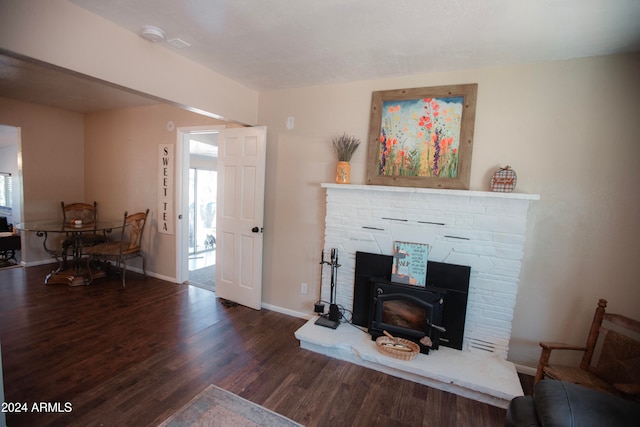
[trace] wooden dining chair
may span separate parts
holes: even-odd
[[[63,216],[63,221],[66,226],[72,225],[76,220],[80,220],[85,228],[97,224],[97,202],[95,201],[91,204],[80,202],[66,204],[62,200],[61,205]],[[92,231],[84,232],[79,237],[81,247],[86,247],[107,241],[106,233],[99,234],[95,229]],[[60,253],[61,261],[61,267],[66,270],[67,264],[68,252],[70,248],[74,251],[76,243],[76,237],[67,232],[67,237],[61,243],[61,249]]]
[[[85,252],[90,258],[88,263],[90,275],[93,281],[93,274],[91,270],[91,264],[95,263],[99,264],[111,261],[115,262],[116,271],[121,271],[123,288],[126,286],[125,278],[126,270],[126,260],[138,257],[142,257],[142,264],[143,274],[146,278],[146,273],[145,258],[141,246],[144,228],[148,218],[149,208],[144,212],[140,212],[129,215],[127,211],[124,214],[123,225],[121,230],[121,234],[118,240],[98,244],[87,248]]]
[[[587,340],[586,345],[575,345],[559,343],[545,342],[540,343],[542,350],[534,384],[544,378],[566,381],[635,400],[640,399],[640,322],[625,316],[606,312],[607,300],[600,299],[596,308]],[[566,350],[582,352],[582,359],[579,366],[567,366],[549,363],[552,351]]]

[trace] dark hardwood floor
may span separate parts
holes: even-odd
[[[301,349],[293,333],[306,321],[267,310],[256,311],[240,306],[224,307],[210,291],[191,286],[174,284],[132,273],[127,273],[127,288],[122,288],[118,279],[102,279],[89,287],[43,286],[43,278],[52,266],[0,270],[0,334],[6,402],[27,403],[29,413],[6,413],[8,426],[134,426],[157,425],[211,383],[308,426],[503,426],[505,414],[504,410]],[[60,403],[61,412],[31,412],[32,405],[39,402]]]

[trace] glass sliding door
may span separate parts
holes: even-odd
[[[189,172],[189,222],[190,226],[189,235],[189,254],[196,254],[214,250],[216,238],[216,211],[217,189],[217,171],[191,168]]]

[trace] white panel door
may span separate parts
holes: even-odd
[[[261,307],[264,194],[266,147],[266,127],[224,129],[220,133],[218,155],[218,208],[216,220],[217,237],[216,242],[216,296],[259,310]]]

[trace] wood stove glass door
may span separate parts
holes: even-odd
[[[428,314],[425,307],[421,307],[410,301],[395,299],[383,301],[382,314],[382,322],[386,324],[396,326],[401,328],[410,329],[418,331],[426,331],[427,325]]]

